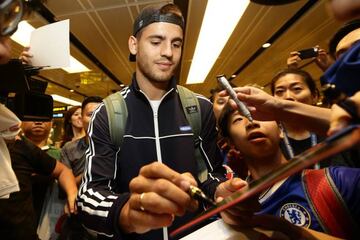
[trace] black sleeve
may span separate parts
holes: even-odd
[[[77,202],[79,215],[84,225],[89,229],[95,232],[100,236],[116,239],[123,239],[122,234],[119,228],[118,223],[120,212],[123,206],[127,201],[129,197],[129,193],[114,193],[113,188],[114,179],[117,173],[116,160],[116,156],[118,149],[111,141],[109,131],[107,114],[105,106],[101,105],[94,113],[90,122],[88,131],[89,137],[89,147],[86,152],[86,160],[83,181],[80,187]]]
[[[17,140],[14,146],[16,149],[21,151],[32,166],[37,174],[46,175],[51,175],[56,165],[56,159],[50,157],[47,153],[43,151],[29,140],[25,138],[22,138],[22,140]]]

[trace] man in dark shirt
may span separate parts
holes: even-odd
[[[56,160],[43,153],[38,147],[33,145],[29,140],[26,139],[22,140],[17,140],[13,143],[8,145],[11,157],[12,165],[20,185],[20,191],[15,193],[11,194],[9,199],[4,200],[0,200],[0,235],[9,239],[37,239],[36,228],[37,230],[37,221],[35,211],[32,200],[32,185],[31,178],[33,173],[50,176],[55,168]]]
[[[41,175],[47,175],[58,179],[60,185],[65,191],[67,195],[67,203],[71,213],[75,213],[75,206],[74,206],[77,190],[74,177],[69,169],[64,165],[51,157],[27,139],[23,138],[24,139],[18,139],[13,142],[8,144],[12,165],[20,185],[20,191],[15,193],[11,194],[9,199],[0,200],[0,235],[5,238],[10,239],[38,239],[36,232],[37,226],[36,216],[32,200],[32,185],[31,178],[34,173]]]
[[[191,199],[187,192],[191,185],[199,185],[209,196],[213,196],[217,186],[224,180],[224,171],[219,150],[216,145],[215,119],[210,102],[204,96],[196,95],[200,108],[193,106],[192,111],[201,111],[201,130],[199,137],[200,151],[208,171],[208,178],[201,182],[197,177],[200,171],[195,156],[194,135],[182,108],[174,74],[181,57],[183,40],[184,20],[179,9],[173,3],[157,7],[149,6],[143,10],[135,21],[133,34],[129,39],[129,46],[132,61],[136,57],[136,69],[131,85],[121,91],[125,101],[128,113],[126,127],[120,148],[111,141],[107,111],[103,103],[94,113],[89,128],[89,147],[86,154],[86,165],[83,179],[78,198],[79,213],[85,226],[102,237],[116,239],[168,239],[168,226],[176,228],[196,215],[186,212],[197,208],[197,202]]]
[[[52,125],[52,121],[44,122],[23,121],[21,127],[23,133],[25,137],[53,158],[60,161],[60,150],[49,144],[48,145],[48,140],[50,132]],[[45,199],[45,195],[47,191],[49,186],[52,186],[53,180],[51,176],[45,176],[34,173],[31,178],[32,185],[33,203],[36,213],[38,222],[43,208],[43,204]]]

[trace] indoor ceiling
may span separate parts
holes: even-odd
[[[306,0],[300,0],[290,4],[279,6],[264,6],[251,3],[244,14],[215,64],[207,77],[205,82],[201,84],[186,85],[185,83],[192,59],[203,16],[206,6],[207,0],[177,0],[173,1],[180,6],[186,18],[186,27],[182,61],[180,66],[179,77],[179,84],[184,85],[193,90],[206,96],[210,96],[210,90],[216,86],[216,75],[225,74],[229,77],[236,74],[232,82],[237,85],[256,84],[262,86],[266,86],[276,72],[286,67],[286,59],[291,51],[308,48],[318,45],[326,49],[329,39],[342,24],[333,20],[326,8],[326,1]],[[34,14],[29,21],[33,26],[38,27],[59,20],[70,19],[71,41],[71,54],[93,71],[86,76],[82,74],[69,74],[62,70],[45,70],[40,72],[40,78],[49,82],[47,93],[51,94],[55,93],[81,102],[85,96],[98,95],[104,97],[117,90],[121,89],[120,84],[129,85],[135,64],[128,61],[129,54],[127,41],[132,31],[132,24],[141,9],[148,5],[169,2],[164,0],[48,0],[38,15]],[[321,72],[313,62],[303,68],[308,71],[317,79],[321,76]],[[19,56],[22,50],[22,46],[14,44],[13,56]],[[270,48],[263,49],[262,45],[270,40],[272,44]]]

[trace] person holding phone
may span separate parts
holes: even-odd
[[[333,62],[333,61],[326,51],[318,46],[315,46],[315,47],[307,49],[296,51],[291,52],[287,60],[287,64],[288,68],[299,68],[300,62],[306,59],[310,59],[315,62],[318,67],[323,71],[327,71],[326,70]]]

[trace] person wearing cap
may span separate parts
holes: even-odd
[[[168,4],[161,6],[151,6],[144,8],[134,22],[133,34],[129,39],[130,60],[135,62],[136,69],[130,86],[121,91],[127,107],[128,115],[121,147],[115,146],[110,137],[109,121],[106,108],[103,103],[94,111],[88,132],[89,136],[89,146],[86,157],[86,166],[78,197],[79,215],[85,227],[102,238],[119,239],[167,239],[171,230],[182,225],[199,213],[198,202],[189,197],[190,185],[198,185],[208,196],[212,197],[218,185],[225,180],[221,156],[216,144],[215,119],[210,101],[202,96],[196,95],[199,102],[200,109],[194,107],[194,111],[201,111],[201,126],[200,138],[201,154],[205,160],[209,175],[207,179],[201,183],[197,177],[198,173],[195,155],[193,134],[184,114],[177,89],[174,74],[181,58],[184,30],[184,20],[180,11],[176,5]]]

